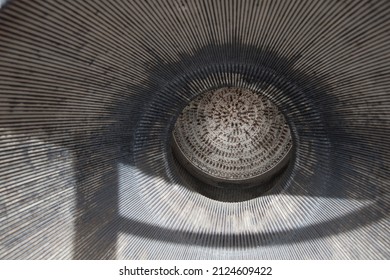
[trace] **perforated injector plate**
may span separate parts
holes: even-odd
[[[178,118],[173,133],[173,150],[178,161],[192,174],[202,181],[220,187],[248,187],[268,181],[287,164],[292,146],[291,132],[285,118],[281,112],[266,96],[248,89],[232,87],[224,87],[215,90],[211,90],[199,95],[186,106]]]

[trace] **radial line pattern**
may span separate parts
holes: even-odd
[[[129,1],[50,1],[10,0],[0,5],[0,259],[326,259],[389,259],[389,253],[390,103],[390,53],[388,44],[390,37],[390,2],[386,0],[362,1],[276,1],[256,0],[199,1],[195,0]],[[180,114],[190,102],[202,94],[224,88],[242,89],[261,94],[279,109],[290,130],[292,148],[289,162],[260,195],[244,191],[219,194],[223,199],[215,199],[215,192],[205,193],[197,177],[189,175],[172,153],[172,133]]]

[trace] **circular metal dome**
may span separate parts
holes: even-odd
[[[215,90],[211,90],[201,94],[187,105],[177,120],[173,134],[175,155],[188,171],[207,183],[223,182],[236,183],[239,187],[243,187],[247,184],[259,184],[277,173],[286,165],[292,144],[290,129],[283,115],[279,110],[266,96],[245,88],[229,87],[224,87]]]

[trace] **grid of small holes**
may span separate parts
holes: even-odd
[[[184,156],[194,165],[205,173],[215,177],[232,180],[242,180],[261,175],[271,169],[286,156],[292,145],[290,130],[283,115],[269,99],[248,89],[227,87],[206,92],[195,99],[183,110],[176,123],[174,133],[175,140]]]

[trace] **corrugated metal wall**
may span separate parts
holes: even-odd
[[[389,258],[390,98],[389,1],[198,1],[194,0],[134,1],[39,1],[16,0],[5,3],[0,11],[0,258],[5,259],[165,259],[244,258],[351,259]],[[257,89],[268,88],[270,99],[282,110],[292,130],[295,150],[293,160],[283,180],[267,194],[255,199],[237,203],[224,203],[202,196],[181,177],[170,150],[171,132],[176,118],[187,103],[198,94],[208,89],[229,86]]]

